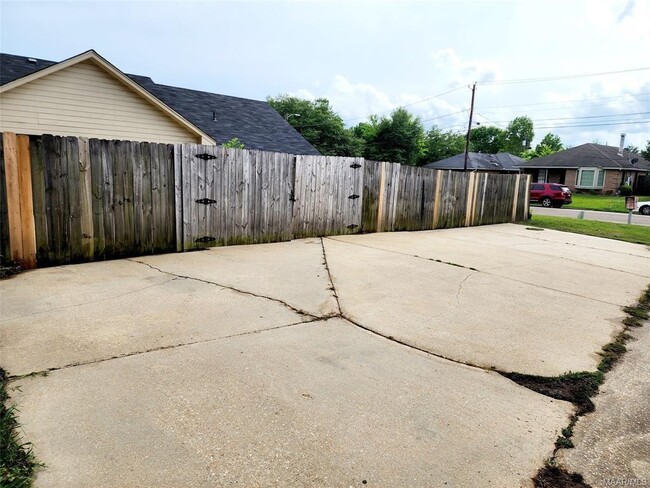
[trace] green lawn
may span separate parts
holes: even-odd
[[[632,225],[586,220],[573,218],[542,216],[533,215],[531,219],[520,223],[524,225],[544,228],[575,233],[620,240],[633,243],[644,244],[650,246],[650,226]]]
[[[563,208],[586,210],[607,211],[627,213],[625,206],[625,197],[620,196],[606,195],[576,194],[572,194],[572,204],[563,206]],[[638,197],[639,201],[649,201],[650,197]]]

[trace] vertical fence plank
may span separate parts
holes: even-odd
[[[38,265],[46,265],[48,260],[48,222],[46,202],[45,177],[46,179],[43,153],[42,138],[31,136],[29,142],[30,146],[32,178],[32,191],[36,240],[36,260]]]
[[[92,206],[93,237],[94,255],[95,259],[101,259],[105,257],[104,217],[104,175],[102,161],[101,141],[97,139],[89,139],[90,170],[91,174]]]
[[[79,190],[81,242],[81,261],[91,261],[94,257],[94,239],[93,216],[92,189],[92,176],[90,152],[89,142],[88,138],[79,138],[78,144],[79,156],[80,185]]]
[[[3,135],[0,133],[0,263],[1,263],[10,258],[9,233],[7,199],[6,187],[5,168],[3,142]]]
[[[5,173],[5,182],[7,205],[10,255],[12,260],[22,261],[24,255],[23,250],[23,244],[21,220],[19,190],[20,192],[17,139],[14,133],[4,132],[3,137],[4,163]]]
[[[32,191],[32,182],[29,140],[29,136],[23,135],[17,136],[19,190],[20,208],[22,246],[23,257],[22,255],[23,266],[27,268],[36,268],[36,240],[34,218],[34,213]]]

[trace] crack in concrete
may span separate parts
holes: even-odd
[[[52,308],[19,316],[3,319],[6,322],[17,320],[27,317],[38,315],[71,308],[81,307],[86,305],[95,304],[119,298],[146,290],[151,288],[158,287],[179,279],[179,277],[174,277],[166,281],[120,294],[107,297],[92,301]]]
[[[296,307],[286,302],[276,298],[258,294],[227,285],[203,279],[185,275],[181,275],[158,268],[148,263],[131,258],[127,258],[126,260],[146,266],[161,273],[179,278],[196,281],[226,289],[245,295],[268,300],[278,303],[298,314],[313,319],[323,318],[324,316],[319,317]]]
[[[342,311],[337,291],[334,284],[332,275],[328,264],[327,257],[324,245],[324,241],[322,237],[320,239],[321,244],[324,263],[324,266],[327,272],[331,288],[332,293],[336,301],[337,307],[339,314],[342,314]]]
[[[458,288],[456,294],[456,301],[459,306],[460,304],[460,299],[459,299],[464,283],[474,274],[470,273],[459,283]]]
[[[536,237],[517,234],[511,234],[506,232],[502,232],[491,230],[486,232],[502,235],[515,236],[540,241],[563,245],[568,245],[581,248],[590,249],[624,255],[639,257],[645,259],[650,259],[650,256],[642,256],[632,253],[612,250],[579,244],[572,243],[568,242],[561,242],[553,240]],[[539,228],[545,230],[549,230],[559,232],[564,232],[553,229],[547,229]],[[597,236],[592,236],[584,235],[590,237],[595,237]]]
[[[589,300],[616,306],[624,306],[620,304],[582,295],[565,290],[561,290],[545,286],[538,283],[525,281],[514,278],[492,273],[487,270],[481,270],[471,267],[438,259],[425,257],[415,254],[410,254],[397,251],[369,246],[362,244],[326,237],[340,243],[363,247],[382,252],[392,253],[408,257],[416,258],[469,270],[477,273],[481,273],[501,279],[524,284],[538,288],[544,289]],[[645,277],[644,275],[640,275],[611,268],[606,268],[601,266],[575,261],[581,264],[599,267],[634,275]],[[554,258],[555,259],[567,259],[562,257]],[[500,268],[490,268],[493,269],[502,269]]]
[[[155,347],[143,350],[130,352],[93,360],[76,362],[61,366],[53,367],[38,371],[17,375],[12,375],[8,377],[9,382],[32,376],[47,376],[48,373],[71,368],[100,363],[116,359],[124,358],[160,351],[179,348],[194,345],[203,344],[238,337],[263,333],[295,326],[323,321],[333,318],[338,317],[338,316],[328,316],[316,317],[298,322],[260,329],[209,339],[185,342]]]

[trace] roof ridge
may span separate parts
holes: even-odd
[[[620,162],[616,160],[607,154],[598,147],[597,146],[599,145],[592,143],[590,143],[594,148],[597,151],[605,157],[614,163],[618,163]]]

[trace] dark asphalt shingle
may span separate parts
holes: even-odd
[[[276,111],[266,102],[157,84],[147,77],[136,75],[126,75],[186,119],[216,140],[219,145],[237,137],[247,149],[251,149],[304,155],[308,154],[319,155],[318,151],[305,139]],[[30,62],[28,57],[0,53],[0,84],[5,84],[57,63],[37,58],[36,63]]]
[[[650,163],[639,155],[624,150],[622,156],[618,156],[618,147],[614,146],[609,146],[592,143],[587,143],[582,145],[571,148],[546,156],[526,161],[519,166],[526,168],[572,168],[591,167],[613,169],[640,170],[643,171],[650,169]],[[634,159],[639,159],[635,164],[630,161]]]
[[[523,159],[508,153],[489,154],[473,152],[468,153],[468,170],[514,172],[519,172],[519,164],[526,161]],[[464,153],[463,153],[435,162],[424,165],[424,167],[437,169],[464,170]]]

